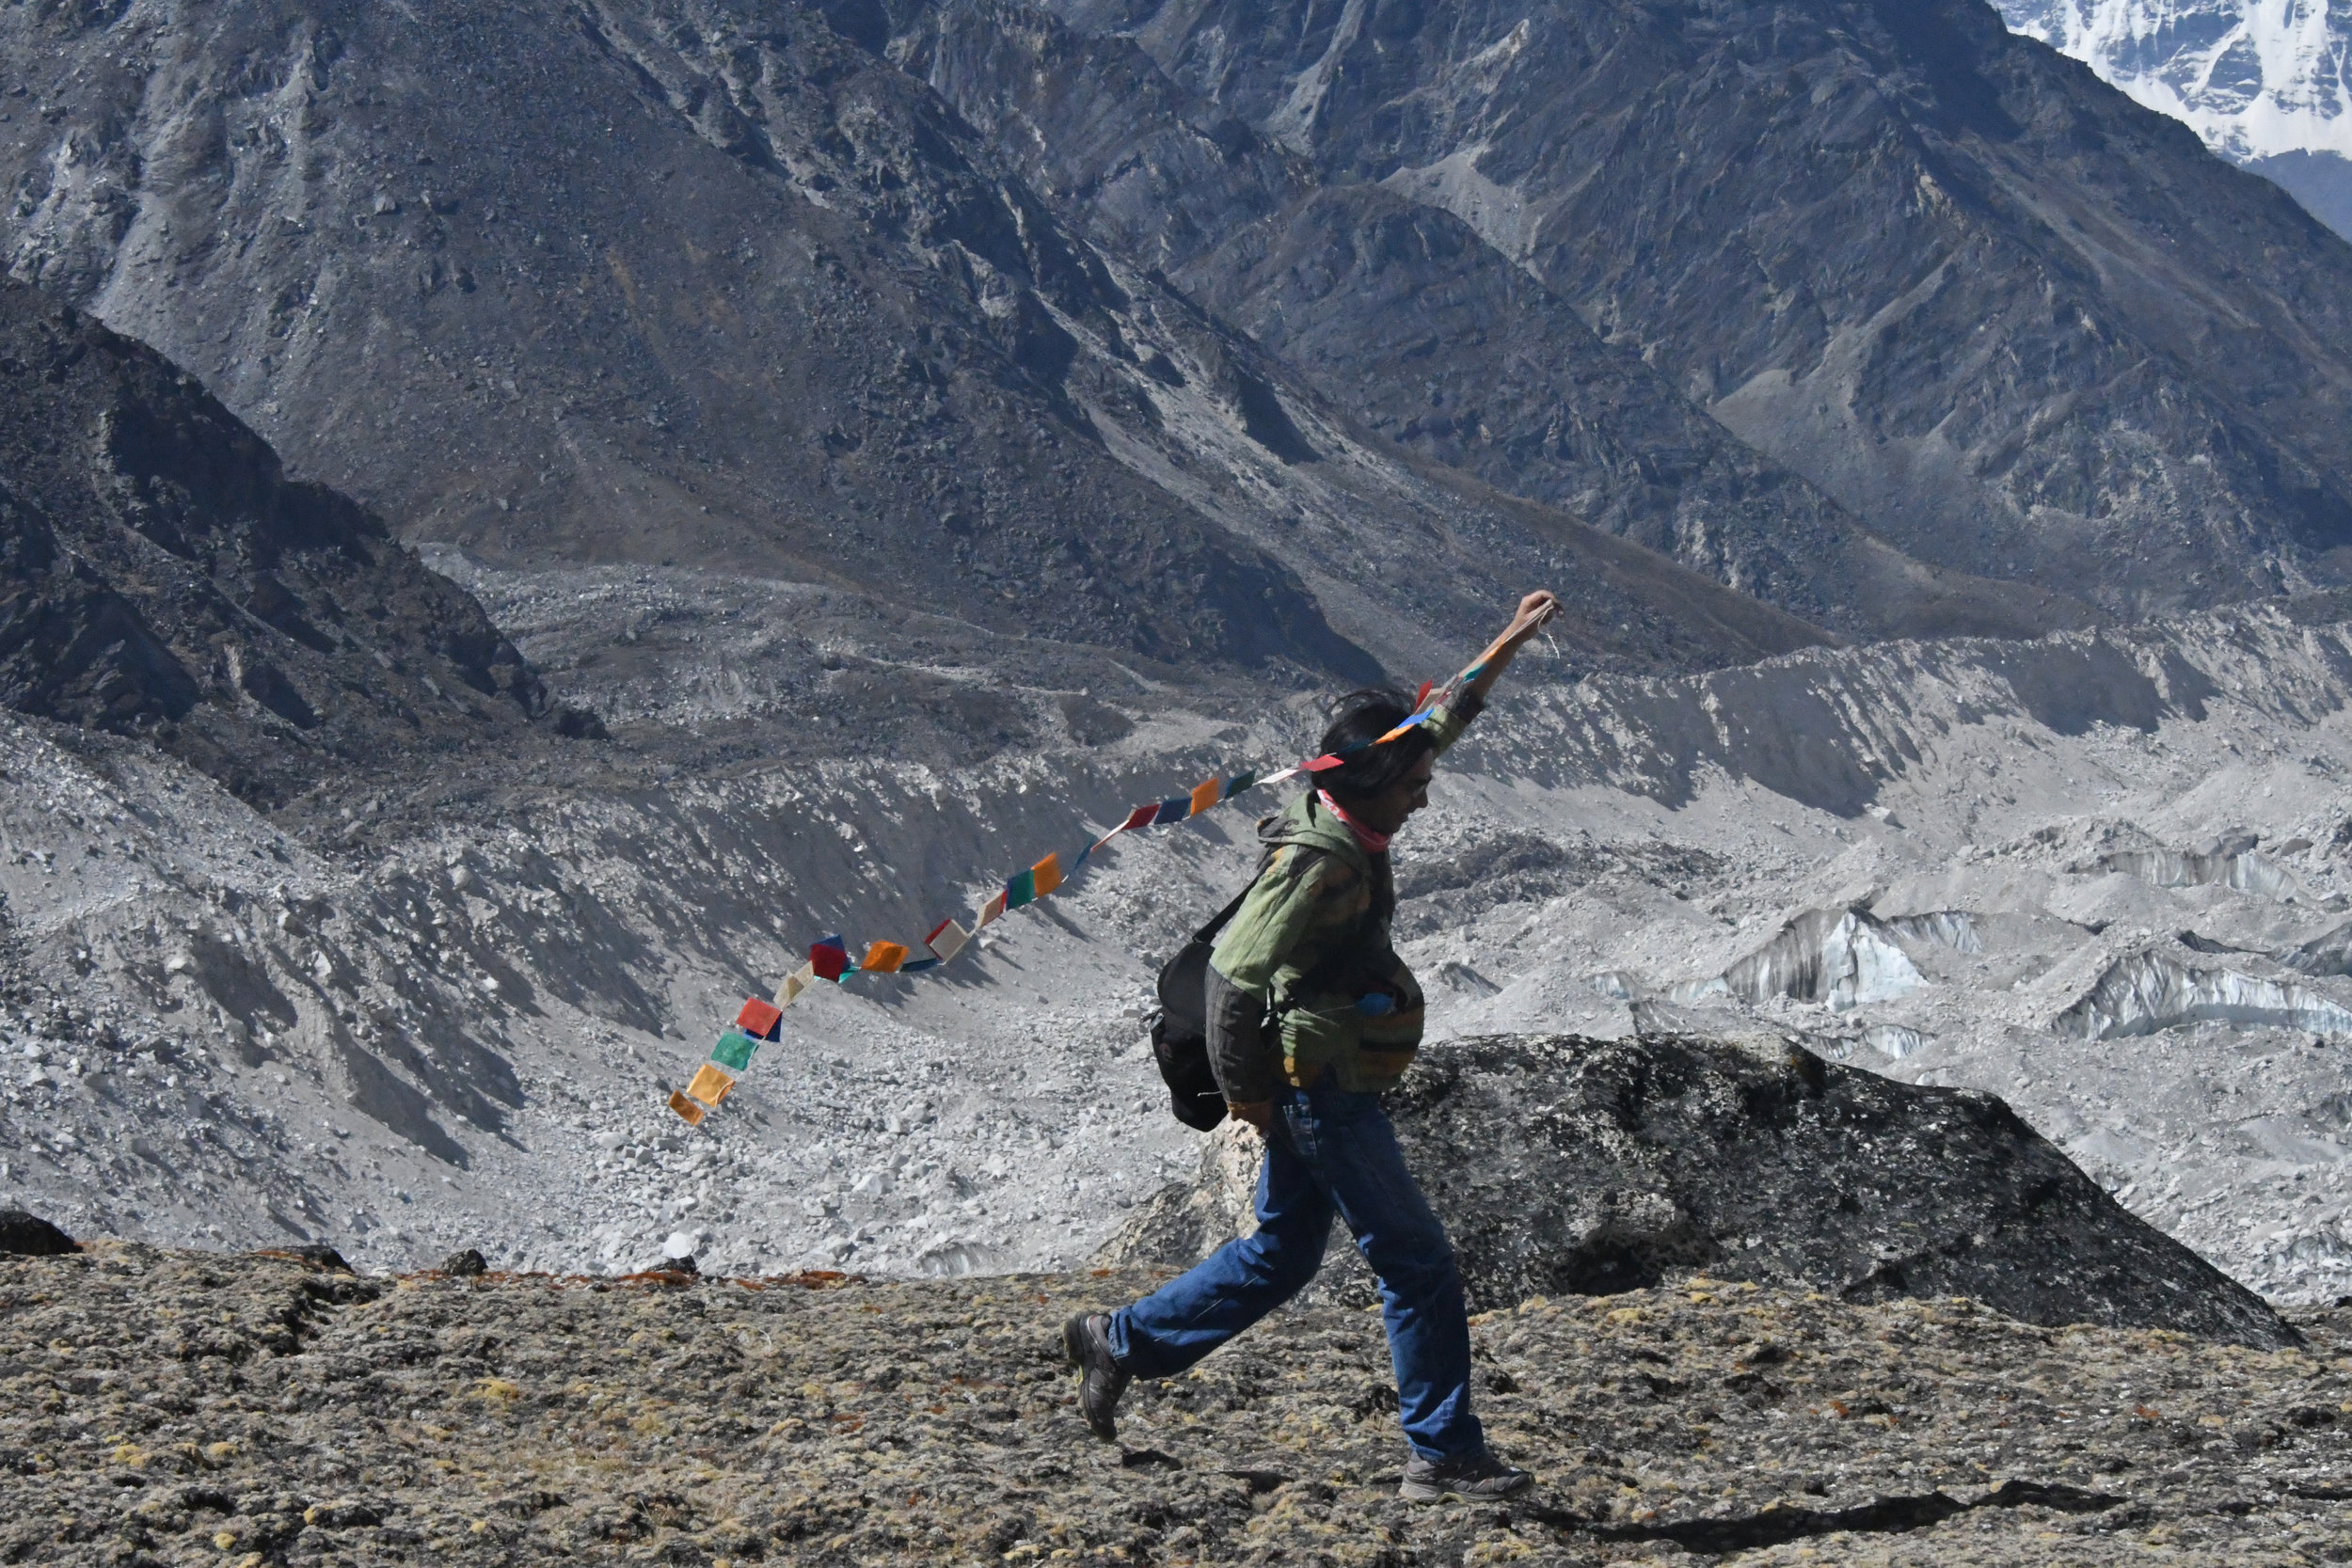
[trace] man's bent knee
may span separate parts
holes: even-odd
[[[1366,1257],[1379,1281],[1401,1295],[1420,1300],[1449,1292],[1458,1293],[1462,1287],[1454,1249],[1441,1242],[1434,1250],[1424,1251],[1387,1247],[1377,1248],[1378,1257]]]
[[[1287,1297],[1305,1288],[1318,1274],[1325,1249],[1324,1242],[1310,1242],[1303,1238],[1276,1237],[1257,1249],[1258,1263],[1268,1284]]]

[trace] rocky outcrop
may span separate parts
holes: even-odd
[[[1540,1294],[1597,1294],[1652,1286],[1689,1272],[1820,1290],[1852,1302],[1968,1295],[2029,1323],[2152,1326],[2265,1347],[2290,1343],[2295,1336],[2259,1298],[2115,1203],[2059,1151],[1989,1094],[1909,1085],[1790,1049],[1779,1060],[1697,1039],[1587,1040],[1572,1037],[1470,1038],[1429,1049],[1391,1100],[1391,1113],[1413,1167],[1453,1240],[1473,1301],[1488,1307]],[[1105,1250],[1106,1260],[1182,1264],[1223,1240],[1209,1221],[1232,1209],[1234,1176],[1249,1167],[1228,1152],[1194,1184],[1168,1189]],[[1361,1293],[1343,1277],[1318,1290]],[[1343,1236],[1333,1249],[1359,1273]]]
[[[154,738],[253,800],[272,806],[317,784],[321,768],[451,749],[547,714],[541,681],[469,596],[390,538],[380,518],[333,490],[287,479],[270,447],[166,358],[29,287],[0,280],[0,701],[36,717]]]
[[[64,1256],[77,1250],[75,1242],[59,1228],[46,1220],[21,1209],[11,1209],[0,1212],[0,1254],[32,1257]]]

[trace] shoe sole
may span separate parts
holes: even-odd
[[[1410,1482],[1400,1484],[1399,1497],[1406,1502],[1424,1505],[1452,1500],[1469,1503],[1488,1503],[1504,1501],[1527,1490],[1532,1483],[1529,1480],[1503,1492],[1479,1492],[1415,1484]]]

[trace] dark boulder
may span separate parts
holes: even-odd
[[[22,1210],[0,1211],[0,1254],[39,1257],[66,1255],[79,1250],[76,1242],[50,1222]]]
[[[275,1255],[292,1257],[312,1269],[325,1273],[352,1274],[357,1273],[338,1250],[329,1245],[314,1243],[282,1251]]]
[[[1855,1302],[1966,1295],[2030,1323],[2154,1327],[2271,1348],[2296,1338],[2260,1298],[2121,1206],[1994,1095],[1910,1085],[1826,1062],[1799,1048],[1768,1053],[1688,1037],[1600,1041],[1563,1036],[1486,1037],[1433,1046],[1388,1101],[1409,1163],[1452,1237],[1475,1308],[1501,1308],[1535,1295],[1615,1293],[1690,1275],[1812,1288]],[[1163,1192],[1111,1246],[1115,1261],[1187,1263],[1231,1235],[1256,1168],[1226,1138],[1204,1160],[1204,1180]],[[1370,1282],[1338,1233],[1318,1294],[1359,1297]]]

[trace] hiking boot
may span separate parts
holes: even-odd
[[[1450,1496],[1470,1501],[1498,1500],[1527,1487],[1534,1480],[1530,1472],[1505,1465],[1484,1448],[1473,1453],[1434,1462],[1416,1455],[1407,1463],[1399,1495],[1405,1500],[1417,1503],[1438,1502]]]
[[[1072,1316],[1065,1323],[1064,1342],[1067,1363],[1080,1370],[1079,1405],[1089,1430],[1098,1437],[1108,1442],[1116,1439],[1115,1411],[1133,1376],[1116,1363],[1108,1341],[1109,1317],[1100,1314]]]

